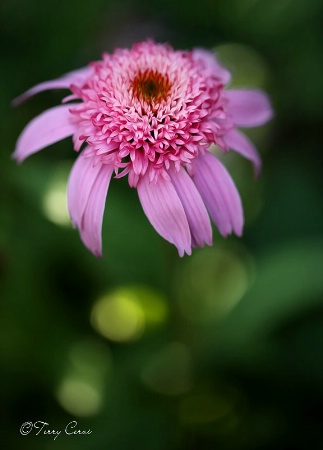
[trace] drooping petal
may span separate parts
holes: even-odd
[[[160,176],[157,182],[150,183],[148,173],[140,181],[137,186],[139,198],[144,211],[151,224],[161,236],[176,246],[181,257],[185,252],[191,255],[191,235],[188,223],[183,206],[171,181],[167,180]]]
[[[234,183],[226,169],[214,155],[207,151],[204,155],[200,155],[195,161],[195,171],[193,176],[193,180],[197,187],[205,204],[209,211],[212,219],[223,236],[228,236],[233,230],[239,237],[242,233],[243,223],[243,211],[240,197]]]
[[[70,107],[69,105],[60,105],[46,111],[36,117],[25,127],[17,141],[16,149],[12,157],[20,162],[32,154],[37,152],[49,145],[57,142],[73,134],[76,130],[76,125],[71,120],[71,115],[69,111]]]
[[[260,91],[248,90],[232,90],[230,91],[226,91],[226,97],[229,101],[227,106],[235,124],[242,127],[253,127],[263,125],[272,118],[273,112],[268,98],[266,94]]]
[[[192,236],[192,242],[197,245],[202,247],[205,245],[203,244],[212,245],[212,230],[209,216],[201,197],[193,181],[184,168],[181,167],[178,173],[174,168],[171,168],[169,172],[172,182],[181,201],[188,221]]]
[[[221,80],[224,85],[228,84],[230,82],[231,76],[230,72],[220,65],[215,56],[212,52],[202,49],[198,48],[193,50],[194,59],[197,61],[200,60],[204,62],[205,66],[209,68],[213,73],[216,76]]]
[[[112,174],[114,170],[113,166],[103,164],[92,186],[92,188],[89,194],[80,229],[81,238],[86,247],[96,256],[102,256],[102,227],[103,217],[106,199],[107,194]]]
[[[89,196],[91,192],[94,183],[100,171],[102,164],[94,164],[94,159],[90,157],[84,157],[84,150],[76,160],[69,175],[67,191],[68,203],[69,212],[74,226],[80,228]]]
[[[241,133],[236,129],[232,129],[223,136],[224,140],[228,147],[234,150],[242,155],[253,163],[255,171],[256,176],[260,175],[261,167],[261,159],[257,150],[253,144],[245,135]]]
[[[12,101],[12,106],[17,106],[32,96],[46,90],[57,89],[68,89],[72,83],[75,84],[82,84],[91,73],[91,67],[86,67],[68,73],[61,77],[57,79],[46,81],[38,84],[25,92],[21,95],[16,98]]]

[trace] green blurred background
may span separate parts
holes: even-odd
[[[5,449],[128,450],[187,450],[320,449],[322,398],[322,305],[323,283],[321,179],[320,150],[322,51],[322,3],[318,0],[189,0],[85,1],[3,0],[0,4],[1,67],[0,122],[2,141],[0,165],[1,437]],[[233,75],[232,86],[264,88],[271,96],[276,115],[270,125],[247,132],[261,152],[265,166],[260,180],[254,180],[251,165],[233,152],[223,158],[240,190],[245,210],[246,222],[243,239],[232,237],[225,240],[215,231],[213,247],[193,251],[193,256],[180,259],[175,249],[155,233],[145,217],[135,192],[124,179],[112,182],[107,202],[103,229],[104,259],[96,259],[83,246],[76,231],[71,228],[65,207],[65,184],[75,156],[69,138],[17,165],[10,159],[17,137],[28,121],[45,109],[58,104],[67,91],[44,92],[16,109],[10,107],[11,100],[29,87],[83,66],[118,46],[128,46],[149,36],[178,48],[205,47],[214,49]],[[34,429],[26,436],[19,434],[21,424],[26,422],[47,421],[46,430],[63,430],[57,439]],[[93,430],[90,435],[65,435],[65,426],[74,419],[79,430]]]

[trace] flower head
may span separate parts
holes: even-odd
[[[212,244],[212,232],[209,215],[224,237],[233,232],[241,236],[243,224],[243,213],[239,194],[230,176],[223,165],[208,149],[214,143],[223,151],[233,149],[252,161],[258,173],[261,165],[259,156],[253,145],[236,127],[260,126],[271,118],[272,112],[268,99],[261,91],[225,90],[231,75],[217,61],[212,53],[198,49],[191,51],[175,51],[169,46],[148,41],[136,44],[130,49],[118,49],[112,54],[104,54],[102,60],[91,64],[86,68],[68,74],[59,79],[39,84],[17,99],[17,103],[45,89],[68,88],[72,93],[63,100],[64,104],[48,110],[30,122],[19,137],[14,157],[19,161],[49,145],[73,134],[74,149],[79,152],[83,148],[72,169],[68,184],[68,206],[73,223],[79,230],[84,244],[96,255],[102,254],[101,231],[105,201],[111,177],[119,178],[127,175],[130,187],[137,188],[140,201],[147,217],[158,233],[177,247],[180,255],[190,254],[192,247]]]

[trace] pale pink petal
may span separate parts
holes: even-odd
[[[40,83],[28,90],[21,95],[16,98],[12,101],[12,105],[16,106],[20,104],[32,96],[37,94],[43,91],[53,89],[68,89],[72,83],[75,84],[82,84],[91,73],[92,69],[90,67],[86,67],[68,73],[61,77],[60,78]]]
[[[95,160],[90,157],[84,157],[84,151],[89,147],[87,147],[76,160],[69,175],[67,191],[68,205],[69,212],[73,223],[75,226],[80,228],[87,203],[94,183],[100,171],[102,164],[95,164]]]
[[[261,168],[261,159],[257,150],[253,144],[245,135],[241,133],[236,129],[232,129],[223,136],[223,138],[228,147],[234,150],[242,155],[246,158],[250,160],[254,165],[255,173],[257,177],[260,174]]]
[[[144,211],[151,224],[161,236],[176,246],[181,257],[185,252],[191,255],[191,235],[188,223],[183,206],[171,181],[167,180],[160,176],[156,183],[150,183],[148,173],[140,181],[137,186],[139,198]]]
[[[181,167],[178,173],[174,168],[171,168],[169,172],[172,182],[181,201],[188,221],[192,236],[192,241],[197,245],[203,247],[205,243],[208,245],[212,245],[212,230],[209,216],[201,197],[193,181],[184,168]]]
[[[226,169],[214,155],[207,151],[195,160],[195,171],[193,179],[210,214],[214,222],[223,236],[228,236],[233,230],[239,237],[242,233],[243,223],[243,212],[240,197],[234,183]]]
[[[226,97],[229,101],[228,104],[228,109],[235,124],[242,127],[253,127],[263,125],[272,118],[273,112],[268,98],[266,94],[260,91],[246,90],[232,90],[225,92]]]
[[[80,229],[81,238],[86,247],[96,256],[102,256],[102,225],[106,198],[112,174],[114,170],[113,166],[103,164],[93,184],[89,194]]]
[[[211,72],[221,80],[224,85],[228,84],[230,82],[231,76],[230,72],[220,65],[215,56],[212,52],[202,49],[198,48],[193,50],[194,61],[204,61],[205,66],[209,68]]]
[[[73,134],[76,130],[76,125],[71,120],[71,115],[69,111],[70,107],[69,105],[60,105],[46,111],[34,118],[25,128],[18,139],[15,152],[14,152],[13,157],[20,162],[32,154],[37,152],[44,148]]]

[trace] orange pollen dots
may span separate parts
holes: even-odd
[[[158,103],[162,100],[166,100],[167,97],[170,91],[171,85],[167,74],[163,75],[155,70],[147,69],[144,71],[139,71],[135,78],[131,81],[131,85],[134,98],[135,97],[139,100],[143,100],[149,103]]]

